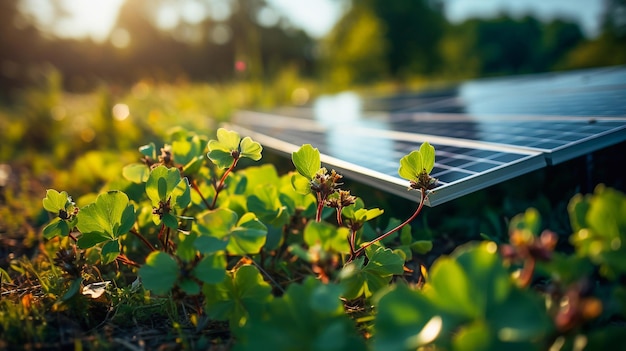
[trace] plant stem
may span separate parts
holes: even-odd
[[[116,261],[129,266],[138,267],[138,268],[141,267],[140,265],[123,254],[120,254],[116,259]]]
[[[157,236],[162,246],[162,251],[166,251],[167,247],[166,248],[166,244],[163,240],[163,236],[166,227],[164,223],[162,223],[158,234]]]
[[[353,257],[355,253],[355,244],[356,234],[356,230],[352,229],[349,237],[350,253],[350,257]]]
[[[129,232],[134,235],[138,238],[152,251],[156,251],[156,249],[143,235],[136,231],[136,230],[133,229]]]
[[[419,205],[414,213],[405,221],[396,227],[385,233],[381,235],[373,240],[362,246],[357,250],[353,254],[348,261],[348,262],[362,254],[366,248],[379,241],[396,232],[401,229],[406,225],[413,221],[421,211],[425,202],[426,196],[426,190],[421,188],[421,197]]]
[[[215,208],[218,195],[221,191],[223,189],[224,183],[226,178],[235,167],[238,162],[239,158],[237,157],[238,158],[234,158],[234,161],[232,165],[225,171],[217,185],[215,185],[215,195],[209,209],[213,209]]]
[[[192,179],[191,181],[191,185],[194,190],[196,191],[207,208],[210,208],[211,205],[209,203],[203,195],[199,188],[195,179]]]
[[[171,231],[169,227],[167,227],[165,239],[165,252],[169,252],[170,246],[169,248],[169,243],[170,233]]]
[[[337,218],[338,226],[342,226],[343,225],[341,211],[342,213],[342,209],[341,207],[337,207]]]
[[[317,194],[318,205],[317,203],[316,220],[316,222],[321,222],[322,212],[324,204],[324,200],[319,192]]]

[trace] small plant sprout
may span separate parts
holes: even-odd
[[[421,211],[426,200],[428,192],[436,186],[437,180],[429,175],[435,164],[435,148],[426,142],[421,145],[420,150],[415,150],[401,159],[398,172],[400,176],[410,181],[409,190],[414,189],[422,191],[419,205],[414,214],[401,224],[357,249],[355,244],[357,231],[361,228],[364,222],[380,215],[383,211],[379,209],[368,210],[363,208],[353,209],[347,213],[348,223],[351,232],[348,238],[351,253],[348,262],[362,254],[366,248],[375,243],[396,232],[416,218]],[[297,191],[305,193],[310,192],[315,193],[317,200],[316,222],[321,221],[321,214],[324,206],[335,208],[337,212],[337,221],[339,225],[343,225],[342,215],[343,209],[355,204],[356,198],[347,191],[339,189],[341,176],[333,170],[329,173],[326,168],[321,167],[321,163],[319,150],[306,143],[297,151],[292,154],[292,160],[295,167],[300,176],[296,175],[292,176],[292,184]],[[309,181],[305,187],[302,177]]]
[[[400,160],[400,166],[398,172],[401,177],[410,181],[410,185],[409,190],[413,189],[420,190],[421,194],[419,205],[416,210],[408,219],[389,231],[379,236],[373,240],[363,245],[350,257],[350,261],[364,252],[368,247],[377,242],[398,231],[411,222],[418,216],[422,209],[427,197],[428,192],[436,186],[437,180],[429,175],[435,164],[435,148],[427,142],[424,142],[419,149],[411,152]]]
[[[78,213],[79,209],[72,200],[72,199],[65,191],[59,192],[53,189],[47,189],[46,196],[43,200],[43,206],[46,211],[53,213],[56,217],[43,229],[44,238],[49,239],[58,235],[63,236],[71,236],[71,231],[76,224],[76,216]],[[72,237],[75,241],[77,239]]]
[[[313,147],[309,144],[305,144],[297,151],[292,154],[292,161],[298,173],[308,181],[307,185],[303,187],[303,182],[298,179],[296,175],[292,178],[292,183],[297,192],[306,193],[311,192],[315,194],[317,199],[317,204],[316,221],[320,223],[323,207],[326,205],[333,204],[337,204],[336,200],[329,202],[330,196],[339,191],[339,187],[342,183],[338,181],[343,177],[334,170],[329,173],[327,169],[321,166],[320,154],[318,149]],[[352,198],[344,196],[343,200],[347,200]]]
[[[208,157],[216,166],[222,169],[226,169],[218,183],[214,183],[215,193],[210,209],[215,208],[218,195],[224,187],[224,183],[227,177],[237,164],[241,158],[249,158],[255,161],[261,160],[262,146],[257,142],[253,141],[249,136],[242,139],[238,133],[234,131],[230,131],[220,127],[217,131],[217,136],[218,140],[210,140],[208,144]]]

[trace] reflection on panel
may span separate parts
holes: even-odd
[[[387,96],[361,96],[351,92],[319,97],[311,105],[294,108],[286,107],[269,111],[238,111],[231,127],[255,137],[267,147],[288,155],[307,142],[319,149],[326,165],[373,186],[407,197],[418,196],[417,192],[407,192],[408,181],[399,178],[397,172],[400,158],[419,147],[426,140],[436,148],[436,163],[431,175],[439,180],[439,186],[429,197],[429,205],[435,205],[548,165],[562,162],[626,140],[626,66],[471,81],[442,89],[415,93],[408,92]]]

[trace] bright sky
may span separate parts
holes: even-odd
[[[597,35],[599,19],[602,9],[602,1],[598,0],[446,0],[446,14],[451,21],[460,21],[469,16],[480,16],[485,17],[495,15],[503,8],[518,13],[525,13],[531,10],[537,15],[547,19],[560,15],[564,15],[581,23],[585,32],[589,35]],[[107,36],[115,21],[120,6],[124,0],[61,0],[71,14],[58,24],[57,31],[59,35],[70,37],[84,37],[89,36],[96,40],[104,40]],[[308,0],[304,1],[288,0],[267,0],[279,10],[287,13],[293,24],[302,26],[311,36],[320,37],[326,34],[340,17],[343,10],[343,1],[333,0]],[[53,18],[52,9],[49,0],[23,0],[26,9],[37,16],[44,25],[52,22]],[[218,5],[222,0],[212,1]],[[200,12],[191,10],[192,15]],[[181,15],[185,15],[184,10]]]

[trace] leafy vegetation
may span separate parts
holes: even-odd
[[[385,226],[383,208],[366,207],[365,200],[344,189],[341,175],[322,166],[318,149],[306,144],[292,154],[293,168],[283,174],[271,163],[262,163],[262,145],[234,131],[218,128],[213,138],[179,128],[170,133],[170,140],[159,148],[152,143],[139,147],[137,155],[141,162],[118,167],[119,177],[108,182],[101,191],[89,194],[71,194],[65,190],[47,189],[38,204],[51,218],[41,222],[44,253],[32,260],[15,257],[3,271],[0,334],[3,345],[80,345],[84,341],[58,334],[72,324],[78,330],[96,330],[93,349],[105,349],[133,341],[107,336],[107,328],[134,325],[133,334],[143,343],[151,339],[137,327],[158,320],[151,330],[160,335],[151,345],[170,343],[178,347],[252,349],[410,350],[423,348],[440,350],[561,349],[604,349],[623,337],[626,313],[622,243],[626,240],[626,196],[617,190],[599,185],[593,194],[573,196],[567,207],[573,233],[564,239],[543,226],[540,212],[532,207],[511,219],[501,238],[461,243],[450,252],[440,251],[438,236],[425,235],[416,223],[426,198],[437,182],[429,174],[435,163],[435,150],[427,142],[401,159],[398,170],[410,191],[419,191],[422,197],[406,220],[389,217]],[[559,240],[570,240],[572,250],[560,250]]]

